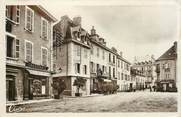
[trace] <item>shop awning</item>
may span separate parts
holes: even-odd
[[[46,72],[38,71],[27,69],[28,72],[33,75],[43,76],[47,76],[45,77],[50,76],[50,73]]]

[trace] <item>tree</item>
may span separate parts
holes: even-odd
[[[53,89],[57,91],[57,95],[55,95],[55,98],[59,99],[60,97],[60,96],[66,88],[66,85],[64,80],[62,79],[58,79],[54,81],[52,85]]]
[[[79,89],[80,91],[80,88],[84,86],[86,82],[86,79],[79,77],[77,77],[74,82],[73,85],[73,86],[77,86],[77,94],[75,95],[80,96]]]

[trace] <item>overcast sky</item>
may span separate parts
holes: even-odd
[[[169,48],[172,46],[174,41],[177,40],[177,8],[174,6],[116,6],[61,6],[60,4],[56,4],[50,3],[52,4],[42,5],[60,21],[60,17],[64,15],[68,15],[71,19],[75,16],[82,16],[82,27],[90,32],[91,27],[94,26],[97,32],[101,37],[105,38],[108,48],[113,46],[117,48],[118,52],[122,50],[124,58],[125,58],[131,62],[133,62],[135,56],[138,56],[138,58],[143,57],[154,54],[155,58],[158,58],[162,54]]]

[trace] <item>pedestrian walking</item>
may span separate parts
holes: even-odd
[[[151,86],[149,86],[150,90],[151,93],[152,91],[152,90]]]

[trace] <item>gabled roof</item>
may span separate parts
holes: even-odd
[[[166,60],[175,60],[177,57],[177,42],[174,42],[174,45],[170,48],[162,55],[155,61]]]

